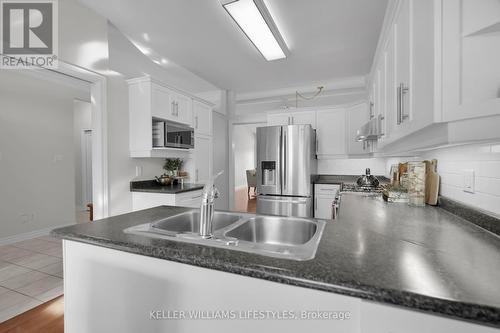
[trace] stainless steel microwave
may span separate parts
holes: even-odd
[[[177,148],[190,149],[194,148],[194,129],[186,125],[168,121],[155,121],[153,124],[153,147],[164,147]]]

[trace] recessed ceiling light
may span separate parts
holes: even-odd
[[[168,60],[164,58],[161,58],[161,63],[163,64],[167,64],[168,62]]]
[[[288,50],[285,43],[270,14],[262,0],[224,0],[222,4],[225,9],[268,62],[269,61],[286,58],[286,54]]]
[[[143,33],[143,39],[148,42],[150,41],[150,39],[149,34],[145,33]]]

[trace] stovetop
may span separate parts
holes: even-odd
[[[383,189],[383,187],[379,185],[380,186],[374,187],[367,187],[359,186],[356,184],[348,183],[344,183],[342,187],[342,191],[346,192],[350,192],[377,193],[381,193]]]

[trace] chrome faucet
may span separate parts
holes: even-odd
[[[200,228],[199,233],[201,238],[207,239],[212,238],[213,234],[213,226],[214,204],[216,198],[218,198],[219,193],[217,189],[214,184],[216,178],[222,174],[225,171],[223,170],[218,173],[210,178],[205,185],[203,189],[202,195],[202,199],[200,211],[200,219],[199,224]]]

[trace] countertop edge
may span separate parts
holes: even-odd
[[[258,269],[229,264],[223,264],[216,260],[203,262],[188,256],[183,256],[181,251],[169,250],[181,255],[180,257],[166,257],[155,254],[156,247],[150,246],[151,251],[145,253],[143,249],[131,247],[129,243],[114,242],[106,239],[101,239],[78,234],[61,233],[54,229],[50,234],[55,237],[125,252],[189,265],[204,268],[261,279],[284,284],[354,297],[379,303],[441,316],[491,327],[500,328],[500,309],[494,307],[471,303],[460,302],[427,296],[421,294],[377,287],[375,292],[369,290],[375,287],[363,285],[338,285],[290,276],[283,271],[275,272],[267,272],[262,269]]]
[[[195,187],[187,189],[178,190],[174,190],[170,191],[158,189],[159,190],[153,189],[145,189],[131,188],[130,191],[131,192],[152,193],[167,194],[174,194],[172,195],[183,193],[194,191],[202,190],[204,186],[198,186],[200,187]]]

